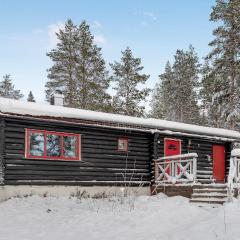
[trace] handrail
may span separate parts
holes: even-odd
[[[178,155],[168,156],[162,157],[153,161],[157,162],[156,161],[170,160],[181,159],[196,158],[198,157],[198,154],[196,153],[189,153],[185,154]]]
[[[236,183],[240,182],[240,156],[233,156],[232,158],[231,156],[230,162],[229,177],[232,177],[233,181]]]
[[[196,179],[197,163],[197,159],[198,155],[195,153],[190,153],[188,154],[176,155],[172,156],[164,157],[158,159],[154,161],[155,165],[155,182],[159,183],[162,182],[173,182],[171,183],[180,182],[194,182]]]
[[[237,186],[240,182],[240,149],[238,148],[231,150],[230,164],[229,168],[227,184],[228,184],[228,196],[230,201],[232,200],[233,196],[234,185],[237,184]]]
[[[240,149],[233,149],[231,152],[230,164],[228,176],[228,182],[229,184],[233,183],[237,183],[240,182]]]

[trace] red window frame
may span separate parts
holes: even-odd
[[[128,152],[128,137],[120,137],[118,138],[117,147],[117,151],[126,152]],[[126,145],[124,149],[122,149],[119,147],[120,143],[120,141],[124,141],[124,142]]]
[[[81,135],[79,134],[63,132],[59,132],[43,130],[29,129],[25,129],[25,158],[34,159],[56,160],[75,161],[81,160]],[[39,133],[44,134],[44,155],[42,156],[32,156],[30,153],[30,133]],[[47,147],[46,142],[47,144],[46,138],[47,140],[47,134],[52,134],[60,136],[61,151],[61,155],[59,157],[51,156],[47,156]],[[76,157],[65,157],[63,151],[63,137],[66,136],[73,136],[77,137],[77,144],[76,153]]]

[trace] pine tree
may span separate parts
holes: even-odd
[[[36,102],[32,92],[31,90],[28,95],[27,101],[30,102]]]
[[[14,84],[13,86],[12,81],[10,75],[11,74],[7,74],[3,76],[3,80],[4,81],[0,82],[0,96],[3,97],[8,98],[17,99],[17,100],[23,97],[23,96],[20,92],[20,90],[15,90],[14,88]]]
[[[53,62],[54,64],[48,71],[48,76],[49,80],[46,85],[46,94],[48,101],[51,93],[56,90],[60,90],[63,92],[67,106],[93,110],[107,111],[110,105],[110,96],[107,92],[109,85],[109,80],[108,73],[106,70],[106,65],[101,54],[101,49],[96,46],[93,41],[94,38],[89,29],[89,25],[84,21],[78,26],[74,25],[72,21],[68,20],[65,25],[65,29],[56,34],[59,41],[56,48],[51,51],[47,54]]]
[[[48,71],[48,77],[49,81],[46,84],[46,96],[48,101],[50,101],[50,96],[53,92],[57,90],[61,90],[65,97],[65,102],[67,102],[69,107],[76,107],[76,99],[77,93],[76,84],[77,86],[76,79],[76,63],[77,55],[76,57],[77,47],[77,26],[73,24],[72,20],[68,20],[65,25],[64,30],[61,30],[56,34],[59,41],[57,45],[56,49],[51,50],[47,55],[54,63],[52,67]]]
[[[160,118],[168,120],[174,120],[175,112],[173,104],[174,100],[175,89],[174,76],[170,62],[168,61],[165,67],[165,71],[163,74],[159,75],[159,81],[155,86],[152,97],[151,102],[151,111],[150,116],[156,118]]]
[[[121,61],[110,64],[113,72],[112,80],[116,83],[114,90],[116,90],[116,94],[113,99],[113,105],[115,114],[116,113],[133,116],[143,116],[145,107],[144,102],[149,94],[150,90],[149,88],[143,87],[150,75],[142,74],[141,71],[143,70],[143,66],[141,66],[141,58],[134,58],[131,50],[128,46],[125,51],[122,51]]]
[[[152,102],[152,113],[154,117],[162,118],[168,120],[183,122],[188,123],[193,123],[197,124],[201,122],[199,111],[198,102],[198,96],[197,91],[199,87],[199,81],[198,77],[199,71],[199,67],[198,58],[192,46],[190,46],[189,51],[177,50],[174,63],[172,68],[169,62],[167,62],[164,73],[159,76],[160,81],[154,91]]]
[[[203,121],[204,124],[210,126],[216,127],[220,127],[224,126],[222,115],[224,111],[226,99],[224,82],[224,78],[221,77],[221,74],[214,74],[210,65],[208,61],[205,61],[205,63],[201,70],[202,78],[201,83],[202,87],[200,91],[201,103],[201,110]]]
[[[211,74],[211,70],[208,61],[205,61],[205,62],[201,69],[201,83],[202,89],[201,87],[200,92],[201,106],[200,104],[201,113],[204,125],[213,126],[212,118],[210,115],[212,100],[212,94],[214,87],[213,81],[213,77]],[[218,121],[216,118],[216,122]]]
[[[161,83],[156,83],[152,93],[150,104],[150,108],[151,108],[149,115],[149,117],[161,119],[164,119],[165,117],[165,107],[163,95],[163,91],[162,90],[163,88]]]
[[[206,57],[211,63],[211,76],[213,76],[212,80],[216,81],[215,85],[219,85],[219,81],[221,86],[222,87],[218,87],[212,92],[213,96],[212,112],[220,114],[220,120],[218,124],[222,127],[227,127],[232,129],[236,128],[236,125],[239,118],[240,108],[239,100],[240,66],[240,16],[240,0],[216,0],[216,4],[213,8],[210,18],[211,21],[216,22],[220,24],[213,32],[215,39],[211,42],[209,44],[213,49],[211,53]]]
[[[200,119],[198,103],[197,104],[198,99],[197,90],[199,86],[199,76],[198,76],[200,69],[199,61],[197,55],[194,50],[194,49],[190,44],[189,51],[177,50],[175,57],[175,61],[173,65],[173,69],[175,82],[175,90],[173,96],[174,99],[172,103],[175,111],[175,120],[178,121],[188,123],[193,123],[197,124],[200,123]]]

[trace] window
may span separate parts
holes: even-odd
[[[120,151],[122,151],[127,152],[128,150],[128,138],[126,137],[122,137],[118,138],[118,146],[117,150]]]
[[[67,133],[59,132],[55,132],[43,130],[26,129],[25,140],[25,144],[26,148],[25,153],[26,158],[42,159],[53,160],[81,160],[80,155],[80,135],[78,134]]]

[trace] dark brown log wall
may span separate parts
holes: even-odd
[[[212,144],[225,144],[226,148],[226,159],[227,157],[226,172],[228,170],[230,151],[230,142],[227,143],[223,141],[211,139],[205,139],[198,137],[171,135],[167,136],[160,133],[153,134],[149,132],[138,131],[127,129],[117,129],[101,126],[96,126],[78,125],[74,123],[68,123],[45,121],[38,119],[33,120],[25,118],[21,119],[16,117],[7,117],[1,120],[1,134],[0,138],[1,144],[0,170],[4,167],[4,174],[5,184],[55,184],[102,185],[121,185],[125,184],[132,185],[138,185],[144,182],[146,186],[154,182],[154,178],[152,160],[164,155],[164,137],[182,139],[182,153],[195,152],[198,154],[197,170],[199,179],[208,179],[211,177],[208,172],[212,172]],[[25,128],[40,129],[81,134],[81,145],[82,161],[66,161],[25,159],[24,153],[25,145],[24,139],[25,135]],[[129,153],[117,151],[117,138],[127,136],[129,140]]]
[[[49,122],[39,121],[13,119],[7,118],[5,121],[5,152],[4,156],[5,162],[5,184],[27,184],[31,183],[38,184],[64,184],[99,185],[106,185],[125,184],[129,181],[136,185],[141,183],[150,184],[150,179],[151,139],[152,135],[148,133],[119,130],[100,127],[81,126],[72,124],[53,123]],[[25,145],[24,136],[25,138],[25,128],[40,129],[45,129],[51,131],[55,131],[75,133],[81,134],[81,149],[82,161],[45,160],[25,159],[24,153]],[[117,151],[117,139],[122,136],[127,136],[129,140],[129,152],[121,152]]]

